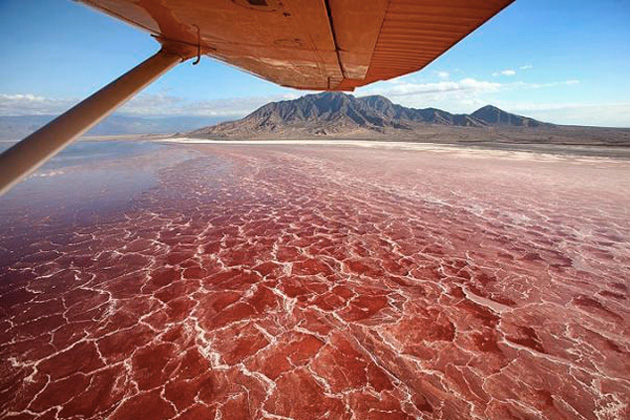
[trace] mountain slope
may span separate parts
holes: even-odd
[[[242,119],[196,130],[188,134],[194,137],[215,138],[288,138],[311,137],[369,137],[391,135],[409,137],[419,130],[438,127],[490,127],[494,126],[539,127],[549,125],[530,118],[508,113],[492,106],[487,106],[470,115],[462,114],[454,114],[434,108],[418,109],[410,108],[395,104],[383,96],[356,97],[338,92],[325,92],[325,93],[306,95],[294,100],[273,102],[263,106]]]

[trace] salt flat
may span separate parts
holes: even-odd
[[[3,418],[29,418],[448,419],[624,419],[630,417],[630,162],[619,159],[387,142],[221,142],[175,139],[165,146],[128,157],[116,155],[98,164],[91,160],[67,166],[54,175],[33,177],[0,200],[0,413]]]

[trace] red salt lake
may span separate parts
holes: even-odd
[[[609,420],[630,418],[630,163],[626,160],[428,147],[419,150],[313,145],[176,145],[167,145],[131,156],[112,156],[44,169],[0,200],[0,417],[4,419],[349,419],[570,419]]]

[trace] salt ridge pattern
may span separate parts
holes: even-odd
[[[571,419],[608,420],[630,418],[630,184],[630,167],[623,161],[457,153],[361,150],[346,147],[178,145],[195,150],[195,157],[162,169],[156,186],[137,196],[125,211],[96,215],[88,223],[72,214],[72,206],[51,210],[54,215],[40,218],[12,212],[0,225],[3,254],[0,271],[0,417],[6,419],[300,419]]]

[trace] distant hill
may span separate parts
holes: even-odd
[[[241,120],[223,123],[194,131],[190,134],[197,137],[238,138],[291,136],[295,135],[320,136],[355,136],[381,134],[398,134],[402,131],[413,132],[420,128],[433,125],[452,127],[491,127],[495,126],[532,127],[553,126],[533,119],[509,113],[489,105],[478,110],[471,114],[454,114],[434,108],[418,109],[405,107],[392,102],[384,96],[357,97],[339,92],[326,92],[324,93],[307,95],[294,100],[275,102],[264,105]]]
[[[136,117],[114,114],[90,130],[87,135],[101,136],[108,135],[117,135],[184,132],[197,129],[211,124],[215,124],[225,119],[210,117],[183,116],[165,117]],[[56,117],[53,115],[30,115],[26,116],[0,116],[0,140],[18,140],[33,132]]]
[[[572,126],[564,126],[538,121],[532,118],[510,113],[491,105],[485,106],[470,114],[454,114],[435,108],[416,109],[402,106],[394,103],[384,96],[355,97],[338,91],[306,95],[294,100],[275,102],[264,105],[242,119],[206,127],[187,133],[188,137],[215,139],[317,139],[336,138],[414,141],[437,143],[466,143],[485,144],[489,143],[534,144],[619,146],[630,147],[630,129]]]

